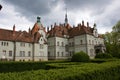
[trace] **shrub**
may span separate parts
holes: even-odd
[[[78,52],[73,55],[71,61],[76,62],[85,62],[89,61],[89,57],[85,52],[81,51],[82,52]]]
[[[112,55],[107,53],[98,53],[100,54],[96,54],[95,58],[108,59],[112,58]]]

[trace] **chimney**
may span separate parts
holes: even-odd
[[[82,22],[82,26],[84,26],[84,19]]]
[[[75,26],[76,25],[73,25],[73,29]]]
[[[29,26],[28,32],[31,34],[31,30]]]
[[[13,36],[15,36],[15,25],[14,23],[13,30]]]
[[[56,26],[56,22],[55,21],[54,26]]]
[[[96,23],[94,23],[93,28],[96,28]]]
[[[78,28],[80,31],[81,24],[82,23],[78,24]]]
[[[51,27],[51,31],[53,27],[53,26],[52,24]]]
[[[89,27],[89,22],[87,22],[87,27]]]

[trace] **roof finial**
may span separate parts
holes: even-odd
[[[66,9],[65,20],[65,25],[69,24],[68,23],[67,12],[67,8],[64,9]]]
[[[37,23],[42,22],[40,21],[41,17],[39,15],[37,18]]]

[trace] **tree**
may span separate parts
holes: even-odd
[[[113,26],[112,30],[114,30],[112,32],[113,42],[118,44],[120,40],[120,20],[115,24],[117,25]]]
[[[108,32],[104,35],[106,48],[106,52],[112,54],[113,57],[117,57],[120,58],[120,21],[118,21],[117,24],[114,25],[112,29],[113,29],[112,32],[108,33]]]

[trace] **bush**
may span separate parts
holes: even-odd
[[[96,54],[95,58],[108,59],[112,58],[112,55],[107,53],[98,53],[100,54]]]
[[[80,52],[78,52],[73,55],[71,61],[76,62],[85,62],[89,61],[89,56],[87,54],[82,51]]]

